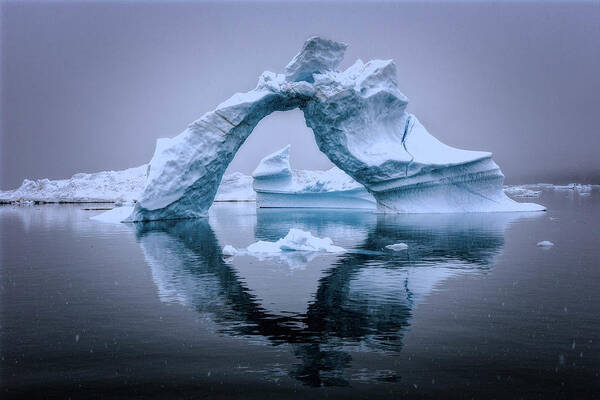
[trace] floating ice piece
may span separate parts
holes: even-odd
[[[31,200],[19,199],[20,200],[11,201],[10,203],[11,205],[20,206],[26,206],[26,207],[35,205],[35,202]]]
[[[550,247],[554,245],[552,242],[548,241],[542,241],[537,243],[537,246],[544,247]]]
[[[290,166],[290,144],[285,147],[267,156],[262,159],[252,174],[254,179],[253,186],[256,195],[257,207],[263,208],[286,207],[311,208],[341,208],[376,209],[376,202],[372,195],[359,183],[336,167],[323,171],[292,170]]]
[[[541,194],[541,190],[532,190],[522,186],[508,186],[504,187],[504,192],[509,195],[515,197],[539,197]]]
[[[590,184],[575,184],[575,190],[576,190],[582,194],[584,193],[588,193],[592,191],[592,185]]]
[[[385,246],[385,248],[395,251],[398,251],[408,249],[408,245],[404,243],[398,243],[394,244]]]
[[[569,183],[571,184],[563,185],[553,185],[553,189],[556,190],[575,190],[576,188],[576,184],[574,183]]]
[[[426,213],[524,211],[542,211],[544,207],[536,204],[515,202],[504,194],[502,187],[504,177],[489,152],[459,150],[443,144],[430,134],[415,116],[406,112],[408,99],[399,91],[394,61],[390,60],[357,61],[345,71],[337,71],[347,45],[317,37],[308,40],[288,65],[284,75],[266,71],[260,77],[256,88],[245,93],[237,93],[190,125],[185,131],[171,139],[159,139],[150,164],[147,183],[136,205],[131,221],[205,217],[213,201],[223,174],[237,151],[261,119],[273,112],[301,108],[308,126],[312,128],[318,146],[334,164],[366,188],[375,197],[379,211],[393,213]]]
[[[334,245],[331,239],[327,237],[323,238],[319,238],[314,236],[309,232],[298,229],[292,228],[285,237],[280,239],[275,242],[259,241],[252,244],[247,247],[248,253],[269,254],[275,254],[283,252],[292,251],[319,252],[323,252],[336,253],[345,252],[344,248]]]
[[[223,247],[222,254],[227,257],[231,257],[236,255],[239,252],[234,247],[230,245],[227,245]]]

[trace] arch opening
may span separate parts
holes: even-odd
[[[225,174],[237,172],[250,175],[264,157],[289,145],[294,149],[293,167],[299,169],[326,170],[335,166],[317,146],[312,129],[307,128],[303,113],[300,109],[293,109],[285,112],[276,111],[262,119],[242,145],[227,168]]]

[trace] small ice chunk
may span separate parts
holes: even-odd
[[[552,242],[548,241],[542,241],[537,243],[537,246],[542,247],[550,247],[554,245]]]
[[[385,246],[385,248],[395,251],[397,251],[404,250],[408,248],[408,245],[404,243],[398,243],[394,244]]]
[[[124,206],[131,207],[135,206],[135,201],[133,200],[127,200],[120,198],[122,199],[117,199],[114,203],[114,207],[122,207]]]
[[[575,187],[576,190],[581,193],[588,193],[592,191],[592,185],[588,184],[576,184]]]
[[[20,206],[32,206],[36,203],[34,201],[30,200],[19,199],[19,200],[11,202],[11,205]]]
[[[518,197],[538,197],[542,194],[540,190],[534,190],[528,189],[522,186],[507,186],[505,187],[504,188],[504,192],[509,195],[511,196]]]
[[[223,256],[227,257],[231,257],[235,256],[238,252],[234,247],[230,245],[225,245],[222,251]]]
[[[323,252],[337,253],[346,251],[341,247],[333,245],[333,241],[329,237],[322,238],[314,237],[311,233],[300,229],[292,228],[285,237],[280,239],[275,242],[259,241],[252,244],[247,247],[248,253],[278,253],[290,251]]]
[[[558,191],[565,190],[575,190],[576,186],[576,184],[574,183],[569,183],[571,184],[563,185],[554,185],[553,188],[555,190],[560,190]]]

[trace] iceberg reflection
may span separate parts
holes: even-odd
[[[435,285],[461,271],[479,273],[493,266],[494,258],[501,253],[504,245],[504,232],[511,221],[529,216],[524,213],[412,215],[380,215],[358,212],[267,210],[257,210],[255,226],[238,227],[255,240],[274,240],[285,235],[291,227],[301,228],[321,237],[327,236],[348,249],[347,253],[317,257],[307,261],[319,265],[314,278],[305,280],[290,274],[285,264],[250,266],[247,257],[237,257],[230,263],[224,261],[218,236],[207,220],[182,220],[136,224],[136,232],[162,301],[177,302],[193,308],[215,322],[221,332],[236,336],[244,336],[266,344],[289,344],[298,360],[290,375],[308,385],[348,385],[352,352],[367,348],[371,351],[396,352],[401,351],[403,336],[418,303],[434,289]],[[293,294],[304,289],[306,301],[295,312],[278,300],[269,297],[276,291]],[[396,252],[385,250],[385,246],[397,242],[408,243],[408,249]],[[261,291],[254,290],[252,273],[270,284]],[[375,378],[387,380],[396,379],[392,374]],[[230,219],[235,225],[235,215]]]

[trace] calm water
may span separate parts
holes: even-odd
[[[118,398],[135,395],[145,398],[308,398],[447,397],[466,398],[600,398],[600,193],[580,197],[577,193],[545,191],[537,201],[550,207],[548,213],[387,216],[358,211],[255,210],[253,203],[224,203],[213,206],[209,219],[113,226],[89,220],[97,211],[82,210],[83,206],[0,207],[1,355],[1,397]],[[295,226],[349,249],[343,254],[290,253],[261,260],[247,255],[224,261],[220,250],[227,244],[242,248],[257,240],[277,240]],[[409,249],[397,252],[384,251],[384,245],[405,241]],[[535,246],[544,239],[556,243],[548,249]]]

